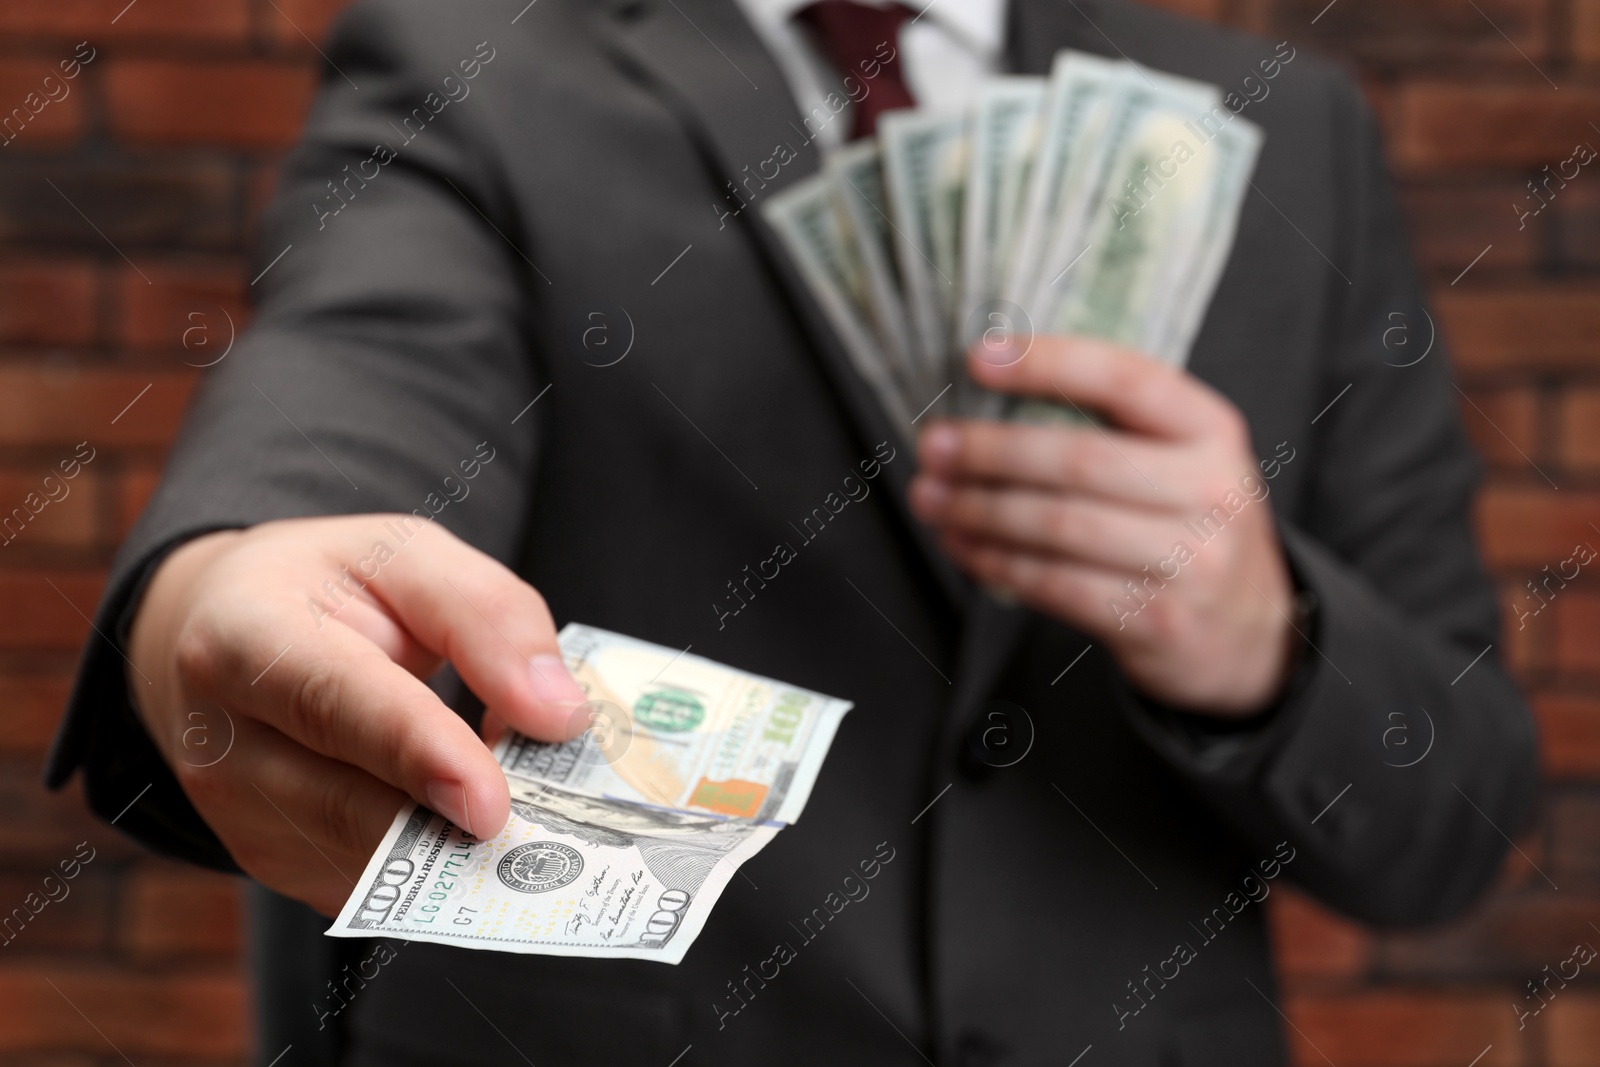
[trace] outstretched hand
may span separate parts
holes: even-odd
[[[339,908],[407,795],[482,838],[498,834],[509,816],[508,783],[485,743],[422,681],[448,659],[499,720],[542,740],[564,739],[588,725],[571,714],[586,698],[561,661],[553,621],[539,593],[504,566],[435,525],[404,514],[286,520],[200,537],[176,550],[155,572],[130,629],[128,681],[142,720],[194,805],[241,867],[257,881],[330,915]],[[233,730],[225,757],[187,744],[197,723],[222,737],[224,717]]]

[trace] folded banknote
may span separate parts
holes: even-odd
[[[590,700],[580,709],[590,728],[567,743],[543,744],[510,732],[494,748],[510,787],[512,815],[493,839],[478,840],[438,814],[413,803],[401,809],[330,930],[331,936],[400,938],[522,953],[680,962],[738,867],[800,815],[849,703],[671,649],[573,623],[558,635],[563,657]]]

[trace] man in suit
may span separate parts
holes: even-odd
[[[1024,360],[972,360],[982,383],[1014,394],[1063,395],[1106,416],[1106,430],[937,422],[914,444],[898,438],[751,204],[817,169],[820,152],[876,120],[870,94],[818,121],[815,95],[840,76],[851,37],[781,4],[711,0],[548,0],[439,9],[416,0],[369,0],[347,11],[326,47],[331,69],[262,232],[257,322],[196,399],[160,490],[118,559],[47,775],[57,785],[82,766],[92,807],[156,850],[253,877],[263,1062],[292,1043],[297,1064],[613,1063],[1272,1064],[1285,1058],[1261,902],[1284,878],[1375,924],[1432,922],[1461,910],[1491,877],[1534,796],[1532,724],[1494,655],[1496,611],[1466,525],[1476,468],[1461,434],[1445,359],[1391,360],[1381,341],[1397,312],[1422,329],[1422,295],[1402,242],[1373,124],[1347,80],[1300,53],[1246,113],[1267,135],[1227,268],[1185,372],[1082,338],[1038,338]],[[853,700],[803,818],[742,869],[680,967],[320,938],[405,794],[486,836],[508,817],[505,783],[474,729],[478,711],[544,739],[568,735],[580,694],[555,656],[554,621],[585,621]],[[995,69],[1041,74],[1061,47],[1115,55],[1232,90],[1281,52],[1275,45],[1116,0],[1015,0],[1006,6],[943,2],[959,15],[894,20],[906,95]],[[777,578],[746,580],[778,540],[793,548]],[[1173,542],[1198,521],[1201,543],[1168,579]],[[794,152],[775,177],[744,178],[779,143]],[[841,492],[856,486],[823,525],[792,526]]]

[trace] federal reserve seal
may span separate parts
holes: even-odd
[[[498,862],[497,873],[502,882],[515,890],[528,893],[548,892],[565,887],[577,879],[583,868],[583,859],[577,851],[563,844],[547,841],[522,844],[507,852]]]
[[[644,694],[638,698],[634,708],[635,720],[660,732],[687,732],[696,729],[705,718],[705,707],[693,693],[677,688],[662,688]]]

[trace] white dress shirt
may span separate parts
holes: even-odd
[[[923,7],[922,0],[912,0],[906,5],[922,12],[901,26],[897,47],[904,80],[918,106],[938,109],[962,107],[969,101],[981,79],[998,71],[1002,42],[1005,0],[935,0]],[[831,93],[847,98],[841,82],[846,72],[836,71],[792,16],[810,0],[736,0],[775,59],[803,115],[810,115],[815,107],[830,112],[823,101]],[[815,130],[815,142],[825,150],[839,146],[847,139],[853,120],[848,104],[833,120]]]

